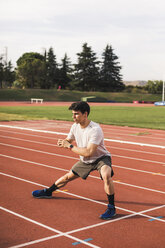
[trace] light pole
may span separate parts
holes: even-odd
[[[164,95],[165,91],[164,93],[165,87],[165,75],[163,78],[163,83],[162,96],[162,102],[164,102]]]

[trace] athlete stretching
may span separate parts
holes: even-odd
[[[72,110],[73,118],[74,122],[66,139],[59,139],[57,143],[59,147],[63,147],[72,151],[80,156],[80,161],[73,165],[70,171],[56,181],[51,187],[46,189],[33,191],[32,194],[35,198],[49,198],[52,196],[52,192],[64,186],[69,182],[80,177],[86,179],[92,170],[98,170],[102,179],[104,183],[104,190],[107,195],[108,199],[108,206],[106,212],[99,216],[102,219],[109,219],[116,215],[114,200],[114,187],[112,178],[113,174],[113,170],[111,166],[111,155],[106,149],[104,145],[104,139],[102,130],[99,124],[89,120],[88,117],[90,110],[88,103],[84,102],[77,102],[72,104],[69,108],[69,110]],[[76,145],[72,145],[72,141],[76,141]]]

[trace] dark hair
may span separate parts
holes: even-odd
[[[90,107],[87,102],[81,101],[82,102],[78,102],[72,103],[70,107],[69,106],[69,110],[80,111],[83,115],[86,111],[89,116],[90,111]]]

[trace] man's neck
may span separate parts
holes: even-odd
[[[86,119],[83,123],[80,123],[81,128],[85,128],[89,125],[90,121],[91,120]]]

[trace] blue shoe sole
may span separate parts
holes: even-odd
[[[107,218],[100,216],[99,218],[103,220],[109,220],[116,216],[116,212],[113,216]]]
[[[49,196],[45,195],[41,196],[37,196],[33,195],[33,194],[35,191],[34,192],[33,190],[32,195],[34,198],[41,199],[45,199],[43,198],[48,199],[52,198],[52,195]]]

